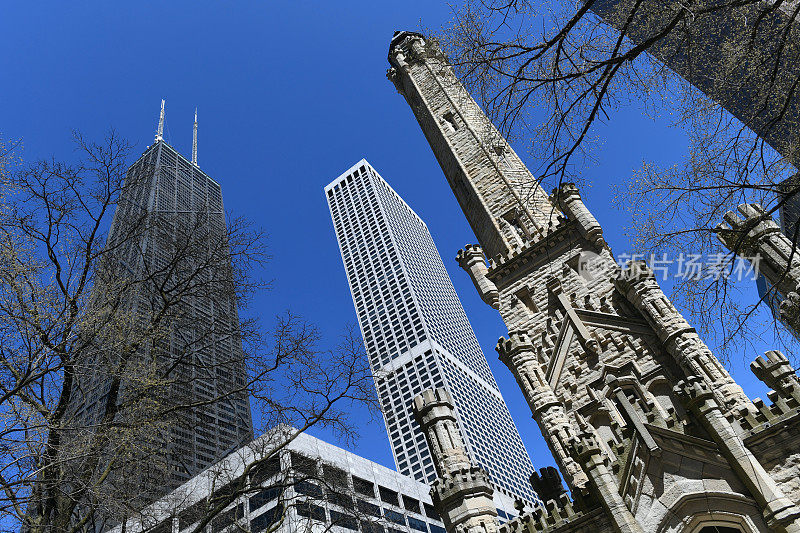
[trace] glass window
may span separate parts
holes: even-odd
[[[427,527],[425,522],[421,520],[408,516],[408,524],[410,528],[418,531],[422,531],[427,532]]]
[[[249,499],[249,508],[251,512],[265,505],[265,504],[278,498],[281,492],[281,489],[277,487],[267,487],[252,495]]]
[[[212,521],[212,527],[211,529],[213,533],[218,533],[244,516],[244,506],[242,502],[228,510],[223,512]]]
[[[322,488],[314,484],[307,481],[300,481],[294,485],[295,490],[297,493],[306,495],[314,497],[322,497]]]
[[[389,509],[384,509],[385,517],[392,522],[399,524],[405,525],[405,518],[403,514]]]
[[[379,524],[368,522],[361,521],[361,529],[363,533],[384,533],[384,528]]]
[[[377,517],[381,517],[381,510],[379,506],[359,499],[357,505],[358,510],[368,515]]]
[[[259,533],[280,520],[283,513],[283,506],[281,505],[276,506],[276,507],[269,509],[251,521],[251,533]]]
[[[399,502],[398,493],[387,488],[382,486],[379,486],[380,499],[384,502],[392,505],[399,506]]]
[[[375,496],[374,489],[374,484],[366,480],[353,476],[353,482],[354,488],[357,493],[373,497]]]
[[[208,509],[207,508],[207,500],[203,499],[184,510],[178,515],[179,521],[179,529],[185,529],[190,525],[198,521]]]
[[[331,510],[330,514],[331,516],[331,524],[344,528],[356,531],[358,530],[358,521],[354,517],[346,515],[346,514]]]
[[[279,457],[273,457],[257,465],[251,469],[250,478],[251,476],[251,484],[258,485],[277,474],[281,471],[280,462]]]
[[[306,502],[302,502],[297,504],[297,509],[298,515],[318,521],[322,522],[326,522],[326,515],[325,510],[323,507]]]
[[[326,483],[331,487],[344,488],[348,488],[348,478],[347,473],[343,470],[331,465],[323,465],[323,476]]]
[[[328,501],[343,508],[348,509],[353,508],[353,501],[352,497],[348,494],[343,492],[328,490]]]
[[[317,477],[317,470],[316,461],[313,459],[291,451],[291,461],[293,469],[298,473],[306,476],[313,477]]]
[[[404,507],[408,510],[421,514],[420,504],[419,500],[410,497],[406,495],[402,495]]]

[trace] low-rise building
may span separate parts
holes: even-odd
[[[193,532],[220,533],[247,531],[251,533],[301,531],[361,531],[375,533],[445,533],[442,522],[432,505],[428,485],[288,426],[279,426],[210,467],[146,509],[142,515],[127,520],[126,532],[179,533]],[[123,531],[119,525],[112,533]]]

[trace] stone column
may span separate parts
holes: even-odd
[[[488,270],[482,248],[478,245],[466,245],[465,248],[459,251],[456,258],[459,264],[470,276],[483,301],[495,309],[499,309],[499,293],[496,286],[487,276]]]
[[[576,439],[576,432],[562,405],[547,382],[542,364],[537,359],[529,336],[523,332],[511,332],[508,339],[500,338],[496,348],[502,361],[514,375],[529,405],[533,415],[566,481],[571,488],[584,488],[588,480],[580,466],[570,455],[566,444]]]
[[[448,532],[453,533],[495,533],[498,529],[497,514],[493,499],[493,490],[484,471],[472,464],[458,430],[452,401],[446,389],[440,388],[435,390],[427,390],[414,398],[414,415],[426,438],[433,461],[439,477],[432,485],[431,494],[434,505],[441,516]]]
[[[724,367],[705,344],[696,332],[678,311],[660,288],[648,266],[642,261],[631,261],[615,281],[617,288],[642,314],[656,333],[668,352],[679,364],[688,376],[699,376],[714,384],[715,391],[727,411],[756,410],[750,400]]]
[[[582,200],[577,187],[571,183],[565,183],[552,191],[551,199],[555,204],[570,220],[574,220],[578,226],[580,232],[586,239],[597,247],[602,249],[606,244],[603,235],[602,227],[596,219],[587,208]]]
[[[774,221],[759,204],[743,204],[738,207],[738,211],[745,219],[740,218],[732,211],[725,214],[724,218],[727,224],[719,224],[716,229],[719,240],[731,251],[751,261],[756,257],[758,262],[757,268],[759,273],[765,276],[783,299],[780,305],[780,318],[800,335],[800,247],[795,247]]]
[[[784,495],[773,479],[740,439],[732,425],[723,414],[708,383],[697,377],[691,377],[680,382],[674,389],[686,406],[687,410],[693,413],[701,422],[739,478],[745,485],[761,509],[769,527],[773,530],[785,533],[800,533],[800,509]]]

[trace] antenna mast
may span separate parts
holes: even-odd
[[[163,140],[163,133],[165,114],[165,101],[163,98],[161,101],[161,106],[158,126],[157,131],[155,138],[156,142]]]
[[[192,155],[191,163],[197,166],[197,133],[198,129],[197,114],[197,109],[196,107],[195,112],[193,131]]]

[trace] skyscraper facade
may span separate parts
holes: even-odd
[[[126,366],[132,370],[121,380],[121,403],[134,385],[135,371],[150,364],[161,381],[153,387],[154,403],[171,419],[152,434],[152,442],[141,445],[145,459],[134,467],[135,475],[143,476],[143,500],[152,500],[183,483],[253,438],[253,431],[249,400],[244,389],[247,379],[239,323],[220,184],[197,167],[196,160],[190,162],[158,135],[155,141],[128,170],[107,241],[109,269],[117,278],[133,280],[136,288],[125,294],[122,313],[149,325],[154,313],[167,309],[162,300],[170,298],[176,303],[168,308],[169,316],[161,321],[163,330],[155,341],[141,348]],[[80,394],[73,398],[70,409],[79,427],[89,427],[101,417],[112,378],[97,361],[86,362]],[[99,351],[114,359],[113,349],[100,343]],[[100,282],[95,291],[103,291]]]
[[[458,425],[470,454],[487,472],[501,495],[533,502],[536,498],[529,481],[533,467],[426,225],[364,159],[325,187],[327,198],[358,318],[382,407],[395,461],[400,473],[430,484],[437,476],[422,432],[412,420],[412,399],[423,390],[433,387],[445,387],[454,399]]]
[[[723,107],[796,167],[800,166],[800,95],[793,89],[800,52],[796,0],[779,2],[726,2],[713,9],[678,18],[683,8],[678,0],[635,2],[627,0],[599,0],[588,4],[591,10],[637,45],[649,43],[645,50]],[[679,19],[678,29],[668,29]]]

